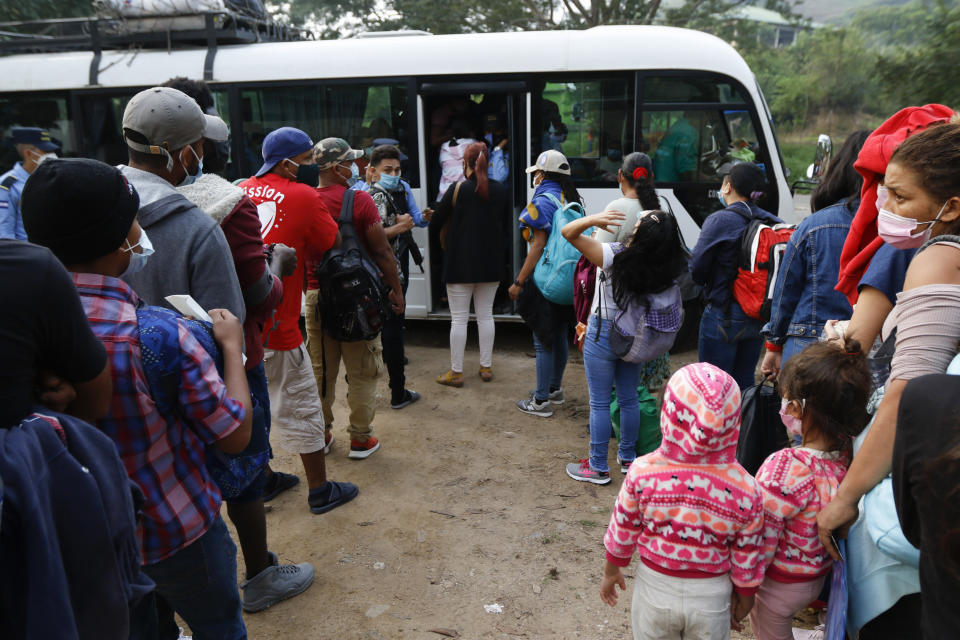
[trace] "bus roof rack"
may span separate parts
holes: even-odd
[[[78,51],[93,51],[96,63],[91,65],[91,84],[96,84],[96,70],[99,66],[100,53],[104,50],[129,49],[172,49],[179,46],[207,46],[208,52],[204,72],[204,80],[212,80],[213,59],[219,45],[291,41],[313,39],[310,32],[242,12],[227,10],[141,17],[92,17],[10,22],[0,22],[0,55]]]

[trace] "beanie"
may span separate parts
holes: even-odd
[[[128,234],[139,208],[139,198],[137,192],[118,169],[102,162],[88,159],[51,159],[42,163],[27,180],[21,196],[21,213],[25,231],[30,242],[49,248],[63,264],[68,265],[88,262],[104,256],[119,248]]]

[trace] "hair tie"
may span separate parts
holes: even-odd
[[[641,178],[647,178],[649,174],[646,168],[642,167],[636,167],[632,172],[632,176],[635,181]]]
[[[761,191],[755,191],[750,194],[750,199],[752,200],[756,200],[763,196],[765,192]]]

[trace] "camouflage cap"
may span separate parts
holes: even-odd
[[[329,168],[339,163],[357,160],[364,155],[364,151],[351,148],[348,142],[342,138],[330,137],[319,141],[314,147],[314,159],[321,170]]]

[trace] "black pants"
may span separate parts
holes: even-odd
[[[400,403],[404,398],[405,386],[403,329],[404,319],[404,314],[398,315],[390,312],[383,326],[381,335],[384,363],[387,369],[389,377],[389,386],[391,390],[391,404]],[[403,278],[402,289],[405,297],[407,289],[409,256],[403,255],[400,261]]]

